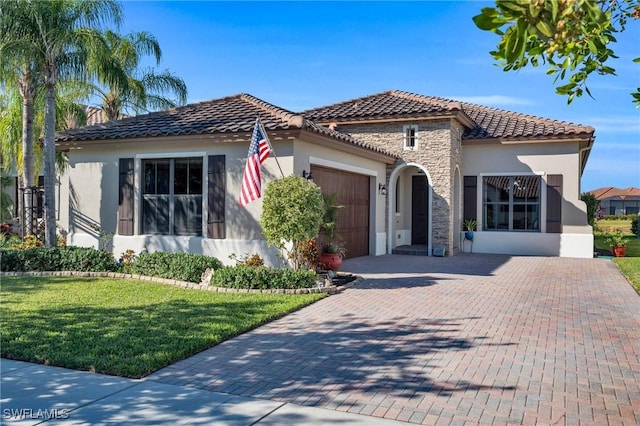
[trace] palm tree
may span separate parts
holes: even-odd
[[[9,177],[8,173],[17,172],[18,178],[18,188],[25,188],[24,178],[25,170],[23,151],[26,145],[20,143],[24,128],[23,123],[24,108],[23,99],[17,88],[10,86],[0,91],[0,142],[1,154],[0,167],[3,171],[3,177]],[[60,85],[56,98],[56,130],[66,130],[70,121],[77,126],[86,125],[86,114],[84,109],[75,102],[83,97],[74,88],[74,84],[65,81]],[[42,106],[44,102],[43,90],[39,90],[35,95],[31,112],[32,116],[29,121],[31,137],[41,141],[43,134],[44,112]],[[32,152],[31,171],[27,174],[32,177],[30,186],[36,186],[37,178],[42,170],[42,144],[36,143],[29,146]],[[32,210],[34,199],[28,196],[23,199],[20,195],[17,199],[19,218],[25,218],[25,207],[22,202],[26,200],[26,207]],[[56,169],[58,174],[62,174],[67,165],[65,153],[56,152]],[[21,221],[24,234],[35,234],[33,221]]]
[[[184,81],[167,70],[157,73],[153,68],[139,69],[141,59],[146,56],[152,56],[158,65],[161,60],[162,54],[160,46],[156,38],[148,32],[137,32],[122,36],[107,29],[104,34],[111,60],[122,68],[127,76],[127,86],[116,85],[100,77],[94,90],[102,100],[102,108],[104,116],[107,120],[112,120],[122,118],[123,113],[137,114],[159,109],[165,109],[185,104],[187,100],[187,88]],[[167,93],[174,97],[164,96]]]
[[[56,88],[61,80],[75,78],[86,81],[98,72],[102,74],[103,78],[116,86],[120,84],[126,86],[121,69],[105,55],[106,43],[98,29],[106,22],[120,23],[121,11],[120,5],[112,0],[51,0],[47,1],[31,0],[23,0],[14,2],[3,2],[0,11],[0,49],[3,59],[8,58],[15,64],[30,64],[35,75],[41,75],[45,91],[44,132],[44,180],[45,246],[54,246],[56,239],[55,216],[55,162]],[[28,123],[29,117],[25,117],[24,122]],[[2,76],[4,81],[5,74],[3,70]]]
[[[14,82],[22,99],[21,149],[17,149],[16,143],[18,139],[16,135],[17,127],[9,125],[11,121],[10,110],[13,114],[21,108],[15,109],[15,93],[8,89],[4,95],[7,108],[3,117],[2,147],[4,152],[3,161],[4,165],[8,166],[7,161],[18,159],[15,165],[19,175],[19,187],[34,187],[36,183],[33,122],[34,112],[34,101],[38,87],[41,64],[37,63],[39,56],[34,44],[24,41],[24,28],[22,24],[26,19],[26,9],[16,2],[1,2],[0,7],[0,55],[2,59],[0,67],[0,82],[12,88]],[[30,222],[23,225],[26,233],[33,233]],[[26,207],[22,205],[22,197],[19,197],[20,213]],[[27,209],[31,208],[31,197],[27,197]],[[8,144],[15,144],[10,148]]]

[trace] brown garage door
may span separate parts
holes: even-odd
[[[345,207],[339,210],[337,224],[337,234],[347,248],[346,258],[369,255],[369,226],[370,192],[369,176],[318,166],[311,166],[314,182],[321,187],[324,194],[337,194],[337,203]]]

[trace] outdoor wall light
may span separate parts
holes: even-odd
[[[303,169],[302,173],[302,177],[306,179],[311,182],[315,181],[314,180],[313,176],[310,171],[308,174],[305,169],[304,171]]]
[[[379,184],[378,186],[379,194],[385,196],[387,195],[387,189],[386,185],[382,184]]]

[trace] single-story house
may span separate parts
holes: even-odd
[[[596,199],[600,201],[599,208],[599,212],[603,215],[614,215],[618,216],[636,214],[640,213],[640,188],[631,187],[622,189],[613,187],[603,187],[588,192],[593,194]]]
[[[111,236],[115,256],[127,250],[180,251],[210,254],[229,264],[228,256],[258,253],[271,264],[280,263],[275,249],[267,247],[260,228],[261,198],[242,208],[237,201],[255,117],[261,119],[275,152],[262,166],[264,185],[284,174],[310,174],[325,193],[337,193],[341,205],[338,233],[347,247],[347,257],[401,252],[405,249],[424,254],[443,253],[450,256],[463,251],[525,255],[592,257],[593,233],[587,222],[586,207],[580,200],[580,178],[594,140],[594,128],[455,101],[397,91],[391,91],[297,113],[277,107],[246,93],[58,133],[55,147],[68,153],[69,167],[61,179],[59,227],[66,233],[69,244],[97,246],[105,235]],[[462,220],[475,219],[479,224],[472,243],[463,239]]]

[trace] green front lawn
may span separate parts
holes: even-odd
[[[631,233],[631,220],[600,220],[596,222],[596,226],[594,229],[594,244],[597,249],[606,250],[610,252],[611,248],[605,241],[607,234],[611,234],[618,230],[623,231],[627,243],[625,251],[625,257],[640,257],[640,238],[638,238]]]
[[[69,277],[2,277],[0,289],[0,351],[2,357],[115,375],[138,378],[293,311],[321,299],[324,294],[306,294],[292,295],[225,293],[191,290],[151,282],[131,280]]]
[[[625,237],[627,243],[625,251],[625,257],[640,257],[640,238],[634,236],[630,234]],[[594,243],[596,248],[611,251],[611,247],[605,243],[606,235],[602,234],[598,234],[594,233]]]
[[[640,294],[640,258],[628,258],[618,258],[614,259],[614,261],[622,272],[629,280],[639,294]]]

